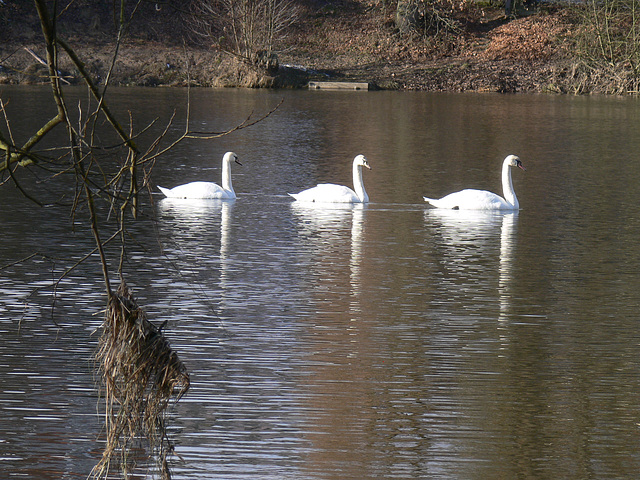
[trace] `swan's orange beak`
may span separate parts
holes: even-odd
[[[522,163],[520,162],[518,162],[517,166],[524,171],[526,171],[526,169]]]

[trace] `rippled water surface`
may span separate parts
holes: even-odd
[[[197,90],[193,92],[192,127],[217,132],[283,104],[260,124],[216,140],[187,142],[155,165],[153,183],[169,187],[196,179],[219,181],[222,153],[235,150],[244,165],[231,167],[238,199],[233,202],[172,200],[157,195],[144,207],[149,216],[137,223],[126,270],[128,282],[153,322],[169,321],[164,332],[191,372],[191,390],[172,410],[172,434],[176,442],[175,479],[632,479],[640,469],[640,278],[640,193],[638,100],[628,99],[367,92],[282,92]],[[0,271],[0,465],[1,478],[84,479],[100,457],[101,427],[92,361],[105,299],[97,264],[85,263],[52,290],[51,281],[91,249],[91,240],[81,218],[72,233],[67,207],[35,208],[9,185],[0,186],[0,266],[40,253]],[[424,205],[422,195],[439,196],[468,186],[500,192],[500,162],[508,153],[518,153],[528,170],[512,172],[522,211],[504,214],[433,210]],[[326,208],[296,204],[286,195],[323,181],[351,184],[351,159],[365,153],[373,169],[364,173],[370,205]],[[172,132],[183,130],[185,91],[164,89],[114,90],[114,109],[135,111],[140,123],[178,111]],[[0,93],[19,114],[12,126],[18,137],[43,120],[48,90],[3,87]],[[40,195],[58,194],[57,186],[41,187]]]

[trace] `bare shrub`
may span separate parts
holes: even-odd
[[[577,29],[575,39],[576,64],[573,73],[580,78],[578,94],[590,89],[610,93],[639,93],[640,81],[640,0],[588,0],[586,4],[575,6],[577,17]]]
[[[198,0],[192,3],[191,28],[196,35],[209,39],[217,48],[237,56],[251,63],[268,69],[273,67],[274,56],[289,30],[301,17],[301,8],[292,0]]]

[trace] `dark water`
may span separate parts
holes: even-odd
[[[219,180],[222,153],[236,151],[244,165],[231,168],[238,198],[235,202],[156,200],[145,208],[152,217],[134,226],[138,241],[128,257],[128,281],[154,322],[170,321],[165,331],[191,372],[192,390],[172,411],[177,454],[173,478],[184,479],[609,479],[636,478],[640,467],[640,279],[637,273],[640,254],[640,171],[638,167],[640,102],[630,99],[366,92],[282,92],[197,90],[193,93],[192,126],[216,132],[285,103],[262,123],[217,140],[187,142],[155,166],[154,183],[169,186],[197,179]],[[81,224],[72,233],[66,208],[37,209],[6,185],[0,189],[0,266],[37,252],[44,254],[0,272],[0,464],[1,478],[84,478],[100,456],[100,419],[91,361],[105,299],[97,265],[85,265],[59,284],[54,304],[50,280],[90,249],[91,239]],[[518,214],[473,214],[426,209],[421,195],[439,196],[467,186],[500,191],[500,162],[508,153],[518,153],[528,170],[513,172],[521,210]],[[350,161],[358,152],[366,155],[373,169],[364,173],[370,205],[323,210],[295,205],[287,195],[324,180],[350,184]],[[115,109],[137,111],[140,124],[178,109],[175,132],[183,128],[185,90],[114,90]],[[42,121],[47,90],[4,88],[0,92],[20,114],[12,126],[19,133]]]

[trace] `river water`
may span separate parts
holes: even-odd
[[[284,103],[263,122],[219,139],[185,143],[157,163],[152,183],[169,187],[199,178],[219,182],[222,154],[233,149],[244,165],[232,167],[236,202],[167,200],[158,195],[145,205],[146,216],[138,223],[125,272],[137,298],[154,322],[168,321],[165,334],[191,372],[191,391],[171,410],[175,479],[632,479],[640,472],[640,203],[640,171],[638,167],[640,103],[636,99],[371,92],[193,90],[190,124],[196,129],[218,132]],[[101,421],[91,359],[105,301],[98,265],[84,264],[52,291],[50,281],[92,247],[89,234],[82,224],[72,231],[67,207],[36,208],[8,184],[0,188],[0,267],[38,251],[38,256],[0,271],[0,470],[2,478],[83,479],[100,457]],[[500,164],[508,153],[517,153],[528,170],[512,172],[521,208],[517,214],[477,214],[429,209],[421,200],[470,186],[500,192]],[[327,209],[298,206],[286,194],[326,181],[351,185],[351,159],[365,153],[373,169],[364,173],[370,205]],[[185,89],[124,89],[113,91],[112,104],[121,113],[131,110],[138,124],[178,111],[172,135],[184,128]],[[19,137],[42,122],[50,108],[46,89],[2,86],[0,94],[9,104],[14,134]],[[39,196],[57,187],[37,182]]]

